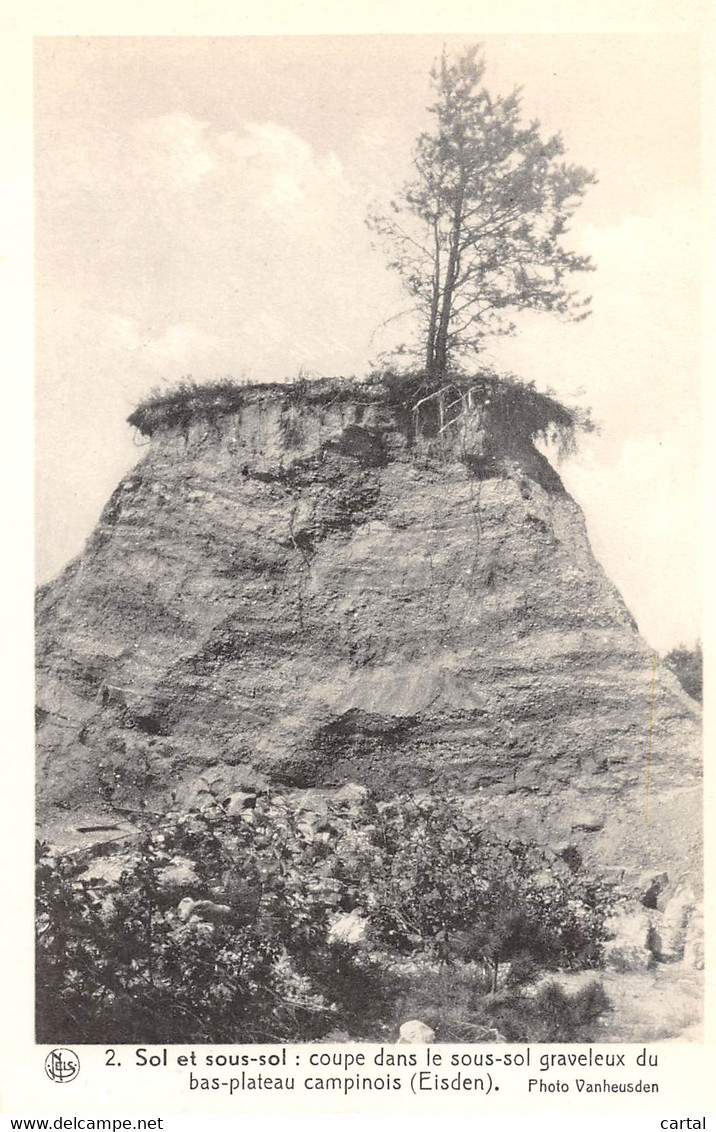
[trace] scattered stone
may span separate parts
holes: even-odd
[[[173,859],[171,864],[157,873],[157,879],[161,888],[173,890],[194,889],[201,883],[197,873],[195,863],[187,858],[178,857]]]
[[[650,909],[656,909],[658,905],[658,897],[666,888],[669,882],[669,877],[667,872],[661,872],[657,874],[650,874],[646,873],[641,875],[638,882],[640,893],[640,899],[643,906]]]
[[[348,783],[339,789],[333,797],[334,804],[341,806],[359,806],[368,799],[370,792],[366,786],[356,783]]]
[[[653,931],[653,952],[662,962],[673,962],[681,960],[684,955],[688,925],[696,905],[696,899],[693,890],[687,885],[682,885],[666,900],[663,912]]]
[[[435,1032],[428,1026],[424,1023],[418,1020],[411,1020],[404,1023],[400,1026],[399,1036],[397,1044],[428,1044],[435,1042]]]
[[[653,946],[653,929],[649,914],[641,905],[636,905],[621,910],[605,921],[605,928],[608,935],[613,937],[604,944],[604,962],[606,967],[618,971],[643,971],[649,968],[654,959]]]
[[[79,879],[93,883],[99,882],[113,884],[118,882],[125,871],[129,871],[137,864],[138,856],[130,854],[118,854],[102,858],[95,858],[84,872],[80,874]]]
[[[604,815],[596,812],[588,811],[582,811],[575,816],[572,822],[572,829],[593,832],[599,831],[603,828],[605,821]]]
[[[328,935],[329,942],[339,942],[349,944],[357,944],[365,941],[367,926],[367,920],[354,910],[353,912],[341,915],[334,921],[329,930]]]
[[[308,790],[301,796],[299,810],[322,817],[327,817],[329,808],[327,800],[325,796],[317,791],[312,790]]]
[[[635,944],[622,943],[616,939],[605,943],[603,951],[605,967],[616,971],[625,972],[646,971],[650,966],[653,959],[652,952],[646,947]]]
[[[687,925],[683,956],[684,964],[698,970],[703,970],[705,953],[704,942],[704,904],[696,905]]]
[[[325,1043],[342,1043],[351,1041],[350,1035],[347,1031],[339,1029],[329,1031],[321,1040],[321,1038],[312,1040]]]
[[[248,792],[239,791],[232,794],[224,800],[224,807],[228,816],[233,817],[241,814],[245,810],[256,806],[256,795]]]
[[[225,922],[233,917],[233,909],[227,904],[218,904],[208,900],[197,900],[187,897],[180,902],[177,909],[178,918],[183,922],[187,922],[192,919],[200,920],[212,923]]]

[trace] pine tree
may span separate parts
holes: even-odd
[[[543,141],[538,121],[523,123],[519,88],[506,97],[492,97],[482,83],[485,65],[474,46],[452,63],[444,53],[430,73],[437,100],[428,109],[435,119],[435,128],[418,136],[414,151],[415,178],[404,186],[389,216],[372,216],[368,222],[394,250],[390,266],[399,273],[420,319],[420,349],[428,375],[440,380],[461,356],[481,351],[485,337],[515,333],[511,315],[522,310],[546,310],[572,321],[587,317],[590,299],[579,299],[566,282],[572,273],[593,270],[591,260],[565,249],[561,244],[568,222],[595,176],[591,171],[560,161],[565,149],[560,134]]]

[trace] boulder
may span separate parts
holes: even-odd
[[[304,793],[300,800],[300,811],[305,814],[309,814],[318,818],[325,819],[328,817],[329,807],[326,796],[317,791],[309,790]]]
[[[683,960],[685,964],[697,970],[704,970],[704,906],[701,902],[694,909],[687,926],[683,954]]]
[[[177,857],[166,867],[157,872],[157,880],[160,887],[165,890],[177,890],[196,889],[201,882],[196,870],[196,864],[187,858]]]
[[[606,968],[622,972],[645,971],[649,968],[653,960],[652,952],[646,947],[635,944],[622,943],[617,940],[607,941],[604,947],[604,960]]]
[[[237,791],[224,800],[224,807],[228,816],[233,817],[241,815],[245,809],[254,807],[256,803],[256,795],[245,791]]]
[[[354,911],[339,916],[330,927],[328,934],[328,942],[337,942],[349,944],[356,944],[361,943],[365,940],[367,927],[367,920],[358,913]]]
[[[93,859],[88,867],[79,875],[79,879],[92,884],[101,883],[116,884],[123,873],[135,867],[139,858],[137,854],[116,854],[105,857],[100,857]]]
[[[655,924],[653,934],[653,952],[661,961],[670,962],[681,960],[684,955],[688,926],[696,905],[696,898],[692,888],[687,885],[682,885],[669,895],[668,890],[665,894],[663,912]]]
[[[370,794],[368,788],[360,784],[351,782],[346,784],[337,791],[333,797],[333,802],[337,805],[343,807],[357,807],[364,803],[368,798]]]
[[[643,873],[638,877],[637,885],[640,899],[643,906],[647,908],[654,909],[658,908],[658,899],[661,894],[667,887],[669,883],[669,877],[667,872],[663,871],[658,873]]]
[[[613,970],[622,971],[640,971],[648,969],[651,965],[654,957],[651,949],[653,932],[651,920],[648,911],[640,904],[630,904],[605,920],[605,928],[607,935],[613,937],[605,943],[603,951],[605,966]]]
[[[435,1041],[435,1032],[428,1026],[420,1020],[411,1020],[404,1023],[400,1026],[399,1036],[397,1044],[429,1044]]]
[[[228,905],[215,903],[209,900],[194,900],[187,897],[180,902],[177,910],[178,918],[183,922],[188,922],[191,918],[213,923],[225,922],[233,918],[233,909]]]
[[[648,946],[652,929],[652,923],[648,912],[643,906],[630,904],[616,912],[605,920],[605,932],[614,944],[629,946],[644,947]]]

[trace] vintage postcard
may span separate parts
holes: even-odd
[[[558,1127],[599,1114],[648,1128],[705,1128],[715,1112],[709,1022],[703,653],[702,399],[706,378],[704,218],[709,197],[709,24],[701,11],[558,21],[545,11],[496,20],[477,10],[415,20],[236,17],[232,22],[68,19],[14,24],[32,97],[34,362],[35,620],[7,619],[27,669],[12,706],[13,761],[20,766],[5,845],[11,883],[3,1107],[12,1127],[161,1128],[268,1113],[441,1114],[519,1128],[529,1119]]]

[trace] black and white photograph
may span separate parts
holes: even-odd
[[[701,534],[700,523],[702,175],[699,37],[691,34],[480,34],[38,36],[34,45],[36,697],[35,1041],[43,1046],[382,1045],[407,1059],[412,1048],[453,1043],[497,1051],[520,1044],[704,1043],[704,943]],[[649,1085],[649,1069],[634,1069],[624,1080]]]

